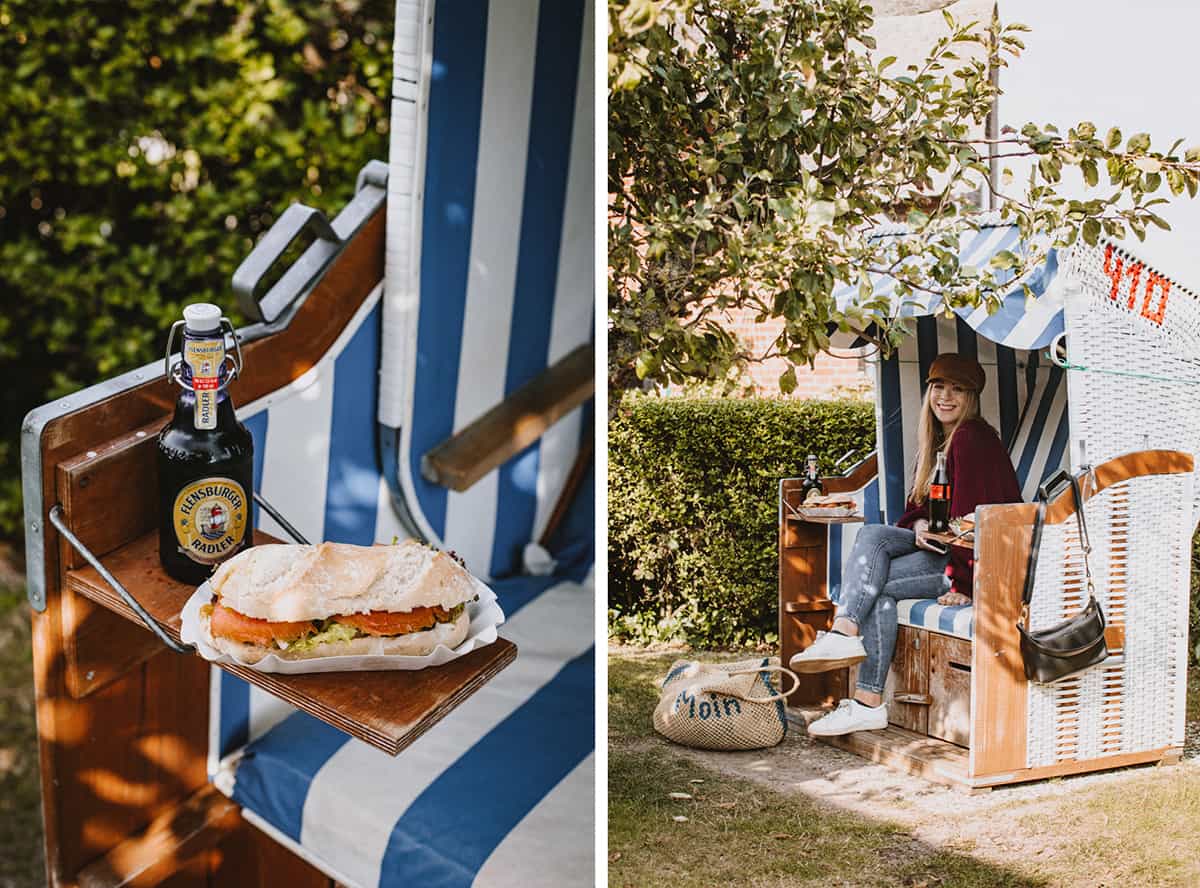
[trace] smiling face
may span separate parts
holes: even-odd
[[[962,419],[969,395],[968,389],[954,382],[939,379],[932,381],[929,385],[929,401],[931,409],[934,415],[947,431]]]

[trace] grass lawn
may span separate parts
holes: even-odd
[[[907,799],[868,801],[871,813],[849,810],[805,791],[778,792],[767,779],[746,779],[706,764],[654,735],[650,722],[658,682],[679,653],[658,654],[615,648],[609,658],[609,883],[613,886],[828,886],[1051,886],[1200,885],[1200,858],[1193,839],[1200,822],[1200,764],[1189,760],[1175,767],[1131,769],[1105,777],[1072,778],[971,797],[932,787],[928,793],[941,799],[941,813],[932,816]],[[1195,712],[1200,695],[1194,679],[1189,693],[1189,715]],[[737,659],[746,655],[690,654],[704,660]],[[688,793],[692,799],[671,799],[670,793]]]
[[[0,888],[36,888],[46,885],[42,857],[42,828],[32,680],[32,663],[29,614],[23,587],[0,588]]]

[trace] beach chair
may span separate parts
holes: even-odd
[[[1179,757],[1183,745],[1190,540],[1196,524],[1193,454],[1200,437],[1186,380],[1200,380],[1193,368],[1200,346],[1189,338],[1194,296],[1112,244],[1052,252],[1026,280],[1037,298],[1027,301],[1018,280],[998,311],[962,309],[946,315],[937,299],[922,296],[894,309],[913,318],[915,333],[888,359],[876,359],[876,450],[843,475],[825,479],[827,490],[851,495],[867,523],[894,522],[903,511],[915,450],[916,425],[926,372],[937,353],[954,350],[977,357],[988,375],[981,408],[1009,450],[1027,504],[995,505],[977,509],[973,604],[946,608],[929,599],[898,602],[900,634],[885,697],[892,727],[831,740],[838,745],[940,782],[976,788]],[[1096,588],[1109,621],[1107,662],[1050,686],[1025,681],[1016,630],[1035,508],[1029,504],[1040,485],[1061,470],[1077,471],[1093,466],[1084,494]],[[829,627],[859,523],[819,524],[795,518],[803,479],[783,479],[780,488],[780,636],[784,661]],[[1050,626],[1082,607],[1082,559],[1069,489],[1052,498],[1037,568],[1031,626]],[[1020,249],[1018,230],[994,217],[961,241],[960,262],[980,266],[1001,249]],[[809,706],[847,696],[854,677],[845,670],[805,679],[791,705]],[[1154,406],[1153,419],[1144,422],[1137,400]],[[887,293],[895,283],[881,278],[876,292]],[[835,342],[856,347],[851,336]]]
[[[49,878],[53,885],[591,885],[594,847],[593,476],[592,455],[591,15],[583,3],[489,11],[484,3],[398,4],[392,156],[361,173],[356,198],[331,222],[332,236],[319,237],[264,296],[258,281],[297,234],[306,227],[328,233],[311,212],[289,211],[234,276],[246,308],[259,322],[239,331],[247,369],[231,391],[254,438],[256,493],[306,539],[385,544],[412,535],[458,552],[478,575],[488,578],[507,616],[499,642],[429,673],[271,676],[211,667],[194,655],[170,654],[108,583],[105,572],[135,596],[170,642],[178,642],[180,598],[189,591],[158,571],[154,521],[153,438],[175,398],[156,363],[31,412],[23,429],[30,596],[34,608],[35,668]],[[259,539],[287,539],[291,532],[263,508],[254,508]],[[99,562],[96,567],[68,542],[68,533]]]

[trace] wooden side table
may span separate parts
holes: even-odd
[[[780,516],[778,614],[782,665],[786,666],[791,657],[814,643],[817,631],[829,631],[834,618],[835,604],[829,599],[827,577],[828,549],[828,525],[861,523],[864,516],[814,519],[800,518],[791,514],[785,505]],[[848,695],[848,670],[842,669],[825,673],[799,675],[797,688],[788,698],[788,705],[808,707],[830,704]],[[793,488],[786,479],[781,495],[785,504],[799,498],[801,481],[797,480]]]

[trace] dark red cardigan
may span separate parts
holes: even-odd
[[[952,484],[950,516],[954,518],[973,512],[978,505],[1017,502],[1022,502],[1021,490],[1009,456],[996,432],[983,420],[969,420],[961,424],[954,434],[947,456],[947,467]],[[973,555],[970,550],[952,545],[946,572],[951,579],[953,590],[968,596],[973,595]],[[928,518],[928,501],[918,505],[910,499],[906,505],[906,511],[896,524],[900,527],[910,528],[918,518]]]

